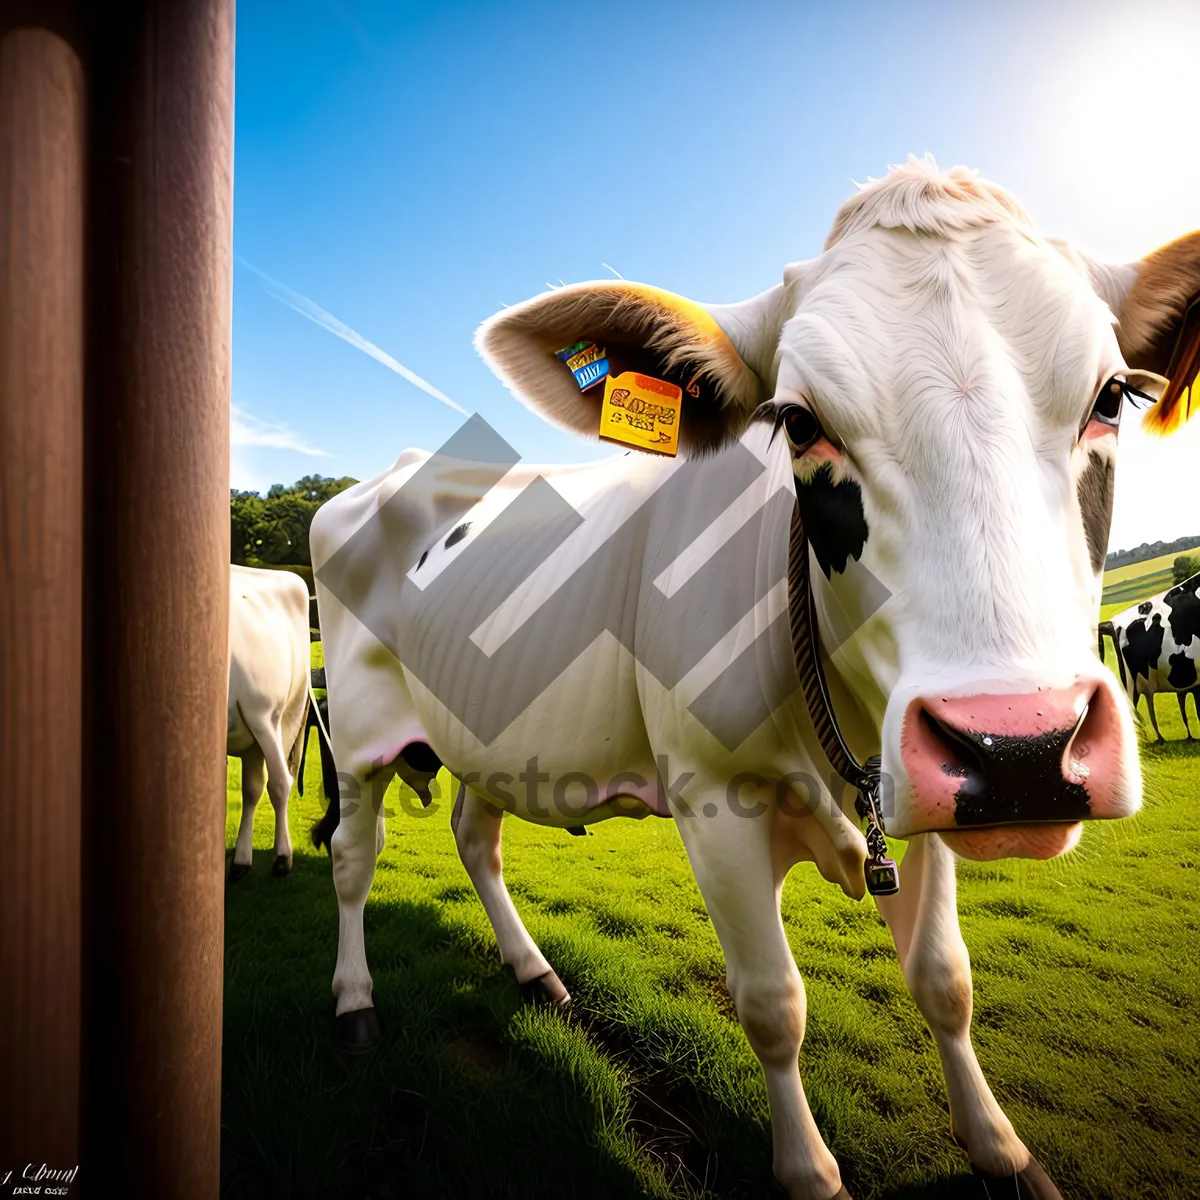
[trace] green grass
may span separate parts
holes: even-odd
[[[265,797],[256,813],[254,869],[227,897],[222,1194],[227,1197],[743,1197],[772,1195],[766,1090],[724,987],[722,957],[674,826],[665,820],[609,821],[582,838],[505,821],[506,878],[528,927],[573,993],[576,1009],[568,1020],[521,1008],[515,984],[500,968],[491,928],[455,852],[445,802],[423,815],[393,817],[366,914],[368,950],[388,1040],[372,1057],[346,1064],[330,1047],[337,913],[328,857],[311,852],[306,832],[323,808],[316,753],[310,755],[305,798],[290,802],[296,869],[285,879],[271,878],[272,813]],[[1184,741],[1144,749],[1148,802],[1136,819],[1090,826],[1079,849],[1063,861],[960,865],[960,912],[976,980],[974,1034],[982,1067],[1014,1125],[1071,1200],[1183,1200],[1200,1195],[1200,754]],[[801,1068],[814,1114],[856,1200],[983,1197],[949,1135],[939,1060],[905,987],[886,928],[870,902],[853,903],[804,864],[789,876],[782,903],[788,934],[806,983],[809,1015]],[[232,848],[240,808],[238,762],[230,759],[226,844]],[[1168,739],[1184,734],[1173,700],[1159,721]]]

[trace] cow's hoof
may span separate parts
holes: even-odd
[[[292,856],[290,855],[280,855],[275,858],[272,868],[272,874],[277,877],[285,876],[291,872],[292,868]]]
[[[989,1200],[1063,1200],[1061,1194],[1037,1160],[1031,1156],[1028,1166],[1012,1176],[996,1176],[973,1167],[974,1174],[984,1181]]]
[[[373,1006],[365,1008],[347,1011],[335,1017],[334,1042],[339,1051],[349,1055],[360,1055],[368,1053],[381,1041],[383,1035],[381,1018],[378,1009]]]
[[[250,870],[250,864],[240,864],[235,861],[231,863],[228,875],[228,881],[231,883],[236,883],[243,879]]]
[[[565,1014],[570,1011],[571,997],[567,990],[553,969],[519,986],[523,1003],[537,1007],[547,1007]]]

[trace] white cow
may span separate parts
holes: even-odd
[[[1186,698],[1191,693],[1200,712],[1200,573],[1161,593],[1126,609],[1102,625],[1102,630],[1114,638],[1120,675],[1136,708],[1138,698],[1143,697],[1157,740],[1164,740],[1157,723],[1154,702],[1156,693],[1174,694],[1177,698],[1188,741],[1194,741],[1187,718]]]
[[[440,761],[463,782],[452,819],[461,856],[490,917],[503,959],[536,996],[565,1005],[568,992],[523,926],[501,876],[501,813],[564,828],[623,814],[674,818],[725,954],[728,989],[766,1077],[774,1134],[774,1172],[794,1200],[848,1195],[808,1108],[797,1067],[806,1014],[805,991],[780,921],[780,891],[789,868],[805,859],[852,897],[863,897],[865,844],[848,792],[835,784],[802,691],[788,625],[803,597],[788,593],[790,512],[801,511],[811,544],[812,583],[837,723],[859,760],[881,748],[887,833],[909,840],[898,894],[878,898],[915,1001],[931,1026],[943,1064],[954,1132],[981,1173],[1018,1178],[1022,1197],[1059,1196],[990,1093],[971,1046],[972,977],[956,914],[954,858],[1054,857],[1077,844],[1083,819],[1125,817],[1141,805],[1141,777],[1128,702],[1094,653],[1118,425],[1128,386],[1160,390],[1179,314],[1200,288],[1200,235],[1127,266],[1105,268],[1040,235],[1012,197],[967,171],[912,160],[844,205],[820,257],[785,267],[782,282],[743,304],[706,307],[640,284],[611,280],[565,287],[503,311],[482,326],[476,345],[517,397],[564,427],[595,437],[605,387],[584,390],[557,353],[582,341],[603,349],[611,378],[629,369],[681,389],[680,459],[633,453],[581,467],[509,469],[476,422],[441,455],[407,451],[389,471],[333,497],[317,514],[310,531],[344,808],[330,847],[341,920],[334,989],[341,1038],[363,1043],[379,1033],[361,924],[383,826],[378,797],[396,772],[425,793]],[[1155,414],[1169,428],[1174,399],[1168,391]]]
[[[242,813],[229,876],[231,883],[240,880],[251,868],[254,811],[266,785],[275,814],[275,875],[286,875],[292,868],[292,850],[287,819],[287,803],[302,750],[310,692],[309,596],[304,582],[293,572],[230,565],[229,675],[227,753],[242,761]]]

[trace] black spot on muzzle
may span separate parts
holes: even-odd
[[[1053,822],[1076,822],[1091,816],[1088,794],[1083,785],[1066,780],[1063,773],[1063,761],[1076,729],[1070,728],[1029,736],[1014,736],[952,729],[925,712],[922,719],[929,722],[936,737],[951,751],[951,760],[941,767],[946,774],[963,779],[955,798],[955,824],[962,827]]]

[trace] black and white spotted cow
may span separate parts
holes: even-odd
[[[1139,697],[1144,697],[1149,719],[1157,739],[1163,740],[1158,724],[1153,699],[1160,693],[1174,694],[1178,701],[1188,740],[1194,740],[1187,717],[1186,698],[1192,696],[1200,718],[1200,577],[1199,573],[1159,595],[1130,607],[1112,618],[1111,624],[1123,681],[1135,706]]]
[[[537,468],[469,453],[406,451],[389,471],[338,494],[317,512],[310,535],[329,685],[330,729],[346,802],[330,843],[340,919],[334,986],[339,1036],[359,1047],[379,1035],[362,925],[384,819],[377,797],[396,774],[427,793],[442,762],[462,784],[451,820],[460,854],[517,980],[556,1005],[568,991],[524,926],[501,875],[502,816],[564,829],[623,815],[674,819],[724,953],[728,988],[767,1083],[777,1176],[793,1200],[849,1196],[805,1098],[798,1067],[807,1000],[779,913],[788,871],[805,860],[853,899],[863,898],[866,846],[849,793],[834,780],[804,699],[791,632],[791,515],[799,509],[810,540],[809,570],[833,707],[858,759],[882,750],[887,833],[909,840],[898,894],[877,897],[914,999],[932,1029],[945,1074],[953,1131],[994,1194],[1048,1200],[1060,1196],[993,1097],[971,1045],[972,982],[955,903],[955,858],[1055,857],[1078,843],[1085,820],[1127,817],[1141,806],[1141,774],[1130,704],[1094,652],[1120,422],[1129,387],[1159,393],[1200,283],[1200,233],[1179,240],[1134,263],[1106,267],[1042,236],[1014,198],[970,172],[914,161],[869,184],[840,210],[820,256],[784,267],[781,283],[740,304],[706,306],[640,283],[612,280],[566,286],[500,312],[481,327],[476,346],[514,395],[564,428],[596,438],[608,387],[625,371],[682,395],[678,459],[631,453],[586,466]],[[603,348],[611,372],[598,391],[559,356],[583,346]],[[1191,411],[1173,380],[1149,416],[1168,430]]]

